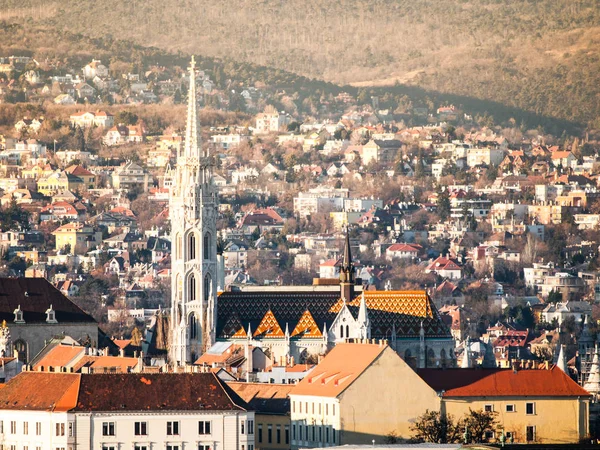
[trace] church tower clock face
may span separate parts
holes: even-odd
[[[213,162],[208,152],[202,149],[200,137],[200,124],[196,96],[195,62],[193,57],[189,69],[189,82],[186,129],[184,146],[177,156],[176,168],[170,172],[171,178],[169,198],[169,209],[171,224],[172,300],[170,326],[170,340],[169,357],[172,364],[181,365],[194,362],[193,359],[205,352],[215,342],[216,316],[216,284],[217,280],[216,227],[218,200],[217,190],[213,180]]]

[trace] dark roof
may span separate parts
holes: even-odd
[[[255,330],[267,311],[272,309],[279,323],[284,326],[287,321],[292,329],[302,316],[306,309],[310,310],[318,326],[322,327],[325,322],[330,323],[336,318],[336,313],[331,311],[340,298],[340,291],[310,292],[291,291],[239,292],[224,292],[219,295],[217,313],[217,336],[225,338],[230,337],[223,333],[226,324],[230,318],[236,318],[235,322],[246,328],[249,322]]]
[[[77,405],[73,411],[134,411],[149,410],[158,411],[215,410],[250,410],[249,405],[245,402],[228,386],[212,373],[186,373],[170,374],[131,373],[127,374],[82,374]]]
[[[96,323],[94,319],[80,308],[44,278],[0,278],[0,321],[5,320],[10,323],[14,321],[14,310],[20,307],[23,312],[23,320],[27,323],[46,322],[46,311],[51,305],[55,313],[55,317],[58,322],[77,322]]]
[[[317,291],[303,292],[278,290],[259,292],[224,292],[218,297],[217,322],[217,336],[222,339],[229,338],[243,327],[245,331],[249,323],[254,331],[267,312],[271,310],[280,326],[284,329],[286,322],[292,330],[308,310],[320,330],[326,322],[328,330],[343,306],[340,291]],[[394,327],[399,337],[419,336],[422,323],[426,337],[435,337],[450,338],[450,331],[443,322],[438,311],[425,291],[365,291],[365,298],[372,330],[370,335],[374,338],[389,338]],[[347,305],[352,315],[357,318],[362,295],[357,294]]]

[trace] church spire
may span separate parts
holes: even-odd
[[[340,269],[340,276],[339,274],[340,281],[341,295],[344,301],[348,302],[352,301],[354,294],[354,289],[355,279],[354,274],[355,270],[352,261],[350,245],[349,231],[346,227],[346,232],[345,239],[342,262]]]
[[[184,151],[185,153],[185,157],[193,157],[200,158],[201,154],[200,125],[200,119],[197,110],[197,100],[195,74],[196,65],[194,56],[192,56],[190,66],[188,69],[190,82],[188,92],[187,119]]]

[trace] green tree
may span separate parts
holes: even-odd
[[[451,209],[451,205],[448,192],[446,189],[442,190],[441,189],[438,191],[437,206],[437,212],[442,222],[446,221],[450,216]]]

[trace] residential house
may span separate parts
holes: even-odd
[[[142,125],[133,125],[127,126],[120,124],[109,129],[103,139],[104,144],[108,146],[113,146],[122,145],[128,143],[140,143],[144,141],[145,132]]]
[[[112,175],[112,185],[114,189],[121,189],[129,191],[136,189],[138,189],[143,192],[147,192],[149,184],[151,180],[151,176],[147,171],[137,164],[131,161],[127,162],[115,170]]]
[[[112,448],[149,449],[153,446],[170,450],[193,448],[201,450],[232,448],[254,450],[254,413],[239,396],[213,373],[111,373],[89,374],[41,372],[24,372],[9,381],[0,394],[0,420],[5,425],[5,446],[37,446],[41,450],[53,450],[60,448],[108,449]]]
[[[98,127],[109,128],[113,126],[114,122],[114,116],[104,111],[91,112],[89,111],[83,111],[71,115],[70,120],[72,127],[78,126],[82,128]]]
[[[258,114],[256,118],[256,127],[254,131],[257,134],[265,134],[275,132],[279,132],[283,127],[291,122],[291,118],[287,114],[274,111],[272,112],[266,112]]]
[[[399,150],[402,144],[399,140],[371,140],[362,147],[362,152],[361,156],[363,165],[367,165],[372,162],[380,164],[386,164],[394,161]]]
[[[440,256],[428,265],[425,271],[427,273],[435,273],[441,277],[446,278],[452,280],[460,280],[462,277],[462,269],[460,263],[456,260],[447,256]]]
[[[419,253],[423,250],[421,246],[417,244],[397,243],[387,248],[385,253],[386,255],[386,259],[391,262],[395,259],[408,259],[413,260],[417,258]]]
[[[55,248],[57,251],[61,251],[68,248],[72,254],[84,254],[89,250],[102,242],[102,233],[94,230],[94,228],[79,222],[72,222],[61,226],[52,233],[55,237]]]

